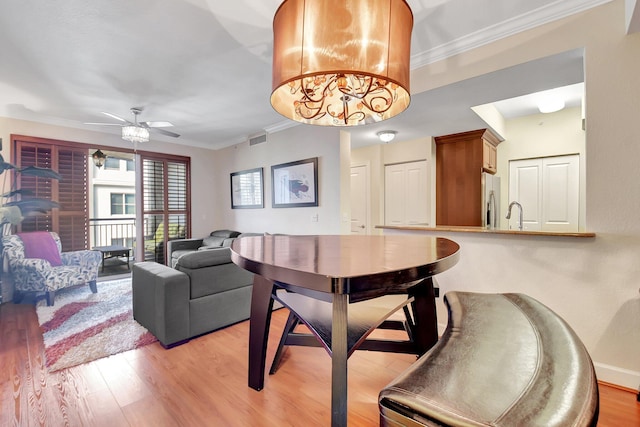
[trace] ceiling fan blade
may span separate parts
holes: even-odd
[[[180,136],[179,134],[169,131],[159,128],[150,128],[150,130],[156,132],[169,136],[174,137],[176,138]]]
[[[102,114],[106,115],[120,121],[126,123],[131,124],[133,123],[125,119],[110,113],[106,112],[102,112]]]
[[[165,121],[147,121],[145,122],[140,122],[141,125],[145,127],[154,128],[170,127],[174,126],[171,122]]]
[[[109,126],[123,126],[122,124],[118,123],[113,123],[93,122],[82,123],[88,125],[92,125]]]

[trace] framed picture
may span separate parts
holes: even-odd
[[[256,168],[248,170],[236,172],[230,174],[231,193],[231,205],[232,209],[245,208],[264,208],[263,189],[263,168]]]
[[[272,206],[275,208],[290,207],[305,207],[318,206],[317,179],[317,173],[318,157],[271,166],[272,184]]]

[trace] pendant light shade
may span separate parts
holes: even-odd
[[[274,43],[271,105],[283,116],[302,123],[333,126],[350,126],[376,122],[390,118],[404,111],[410,103],[409,87],[410,73],[410,46],[413,17],[411,10],[405,0],[285,0],[276,12],[273,23]]]

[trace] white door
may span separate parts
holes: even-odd
[[[369,234],[369,189],[368,166],[357,166],[351,168],[351,234]]]
[[[543,180],[542,227],[543,231],[578,231],[579,193],[579,155],[568,155],[543,159],[542,167],[543,173]]]
[[[509,202],[516,200],[522,205],[524,213],[523,229],[535,231],[553,231],[578,232],[579,198],[579,155],[567,155],[514,161],[510,161],[509,188]],[[518,229],[518,209],[514,205],[509,222],[509,229]]]
[[[419,161],[385,166],[385,225],[429,225],[429,199],[427,161]]]
[[[398,164],[394,165],[389,165],[385,167],[385,225],[405,225],[405,168],[404,164]]]
[[[427,165],[426,161],[419,161],[405,164],[406,182],[405,219],[405,223],[409,225],[426,225],[428,222],[428,210]]]
[[[537,231],[541,230],[542,177],[541,164],[540,159],[527,159],[527,160],[510,161],[509,188],[509,204],[513,201],[519,202],[522,207],[523,213],[523,230]],[[514,205],[511,210],[511,216],[508,221],[509,229],[516,230],[518,229],[520,213],[518,207]]]

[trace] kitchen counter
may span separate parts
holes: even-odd
[[[422,226],[393,226],[379,225],[374,227],[380,229],[395,230],[418,231],[449,232],[480,233],[493,234],[520,235],[543,236],[572,237],[587,238],[591,238],[595,237],[595,233],[591,232],[558,232],[515,230],[488,229],[483,227],[461,226],[438,226],[434,227]]]

